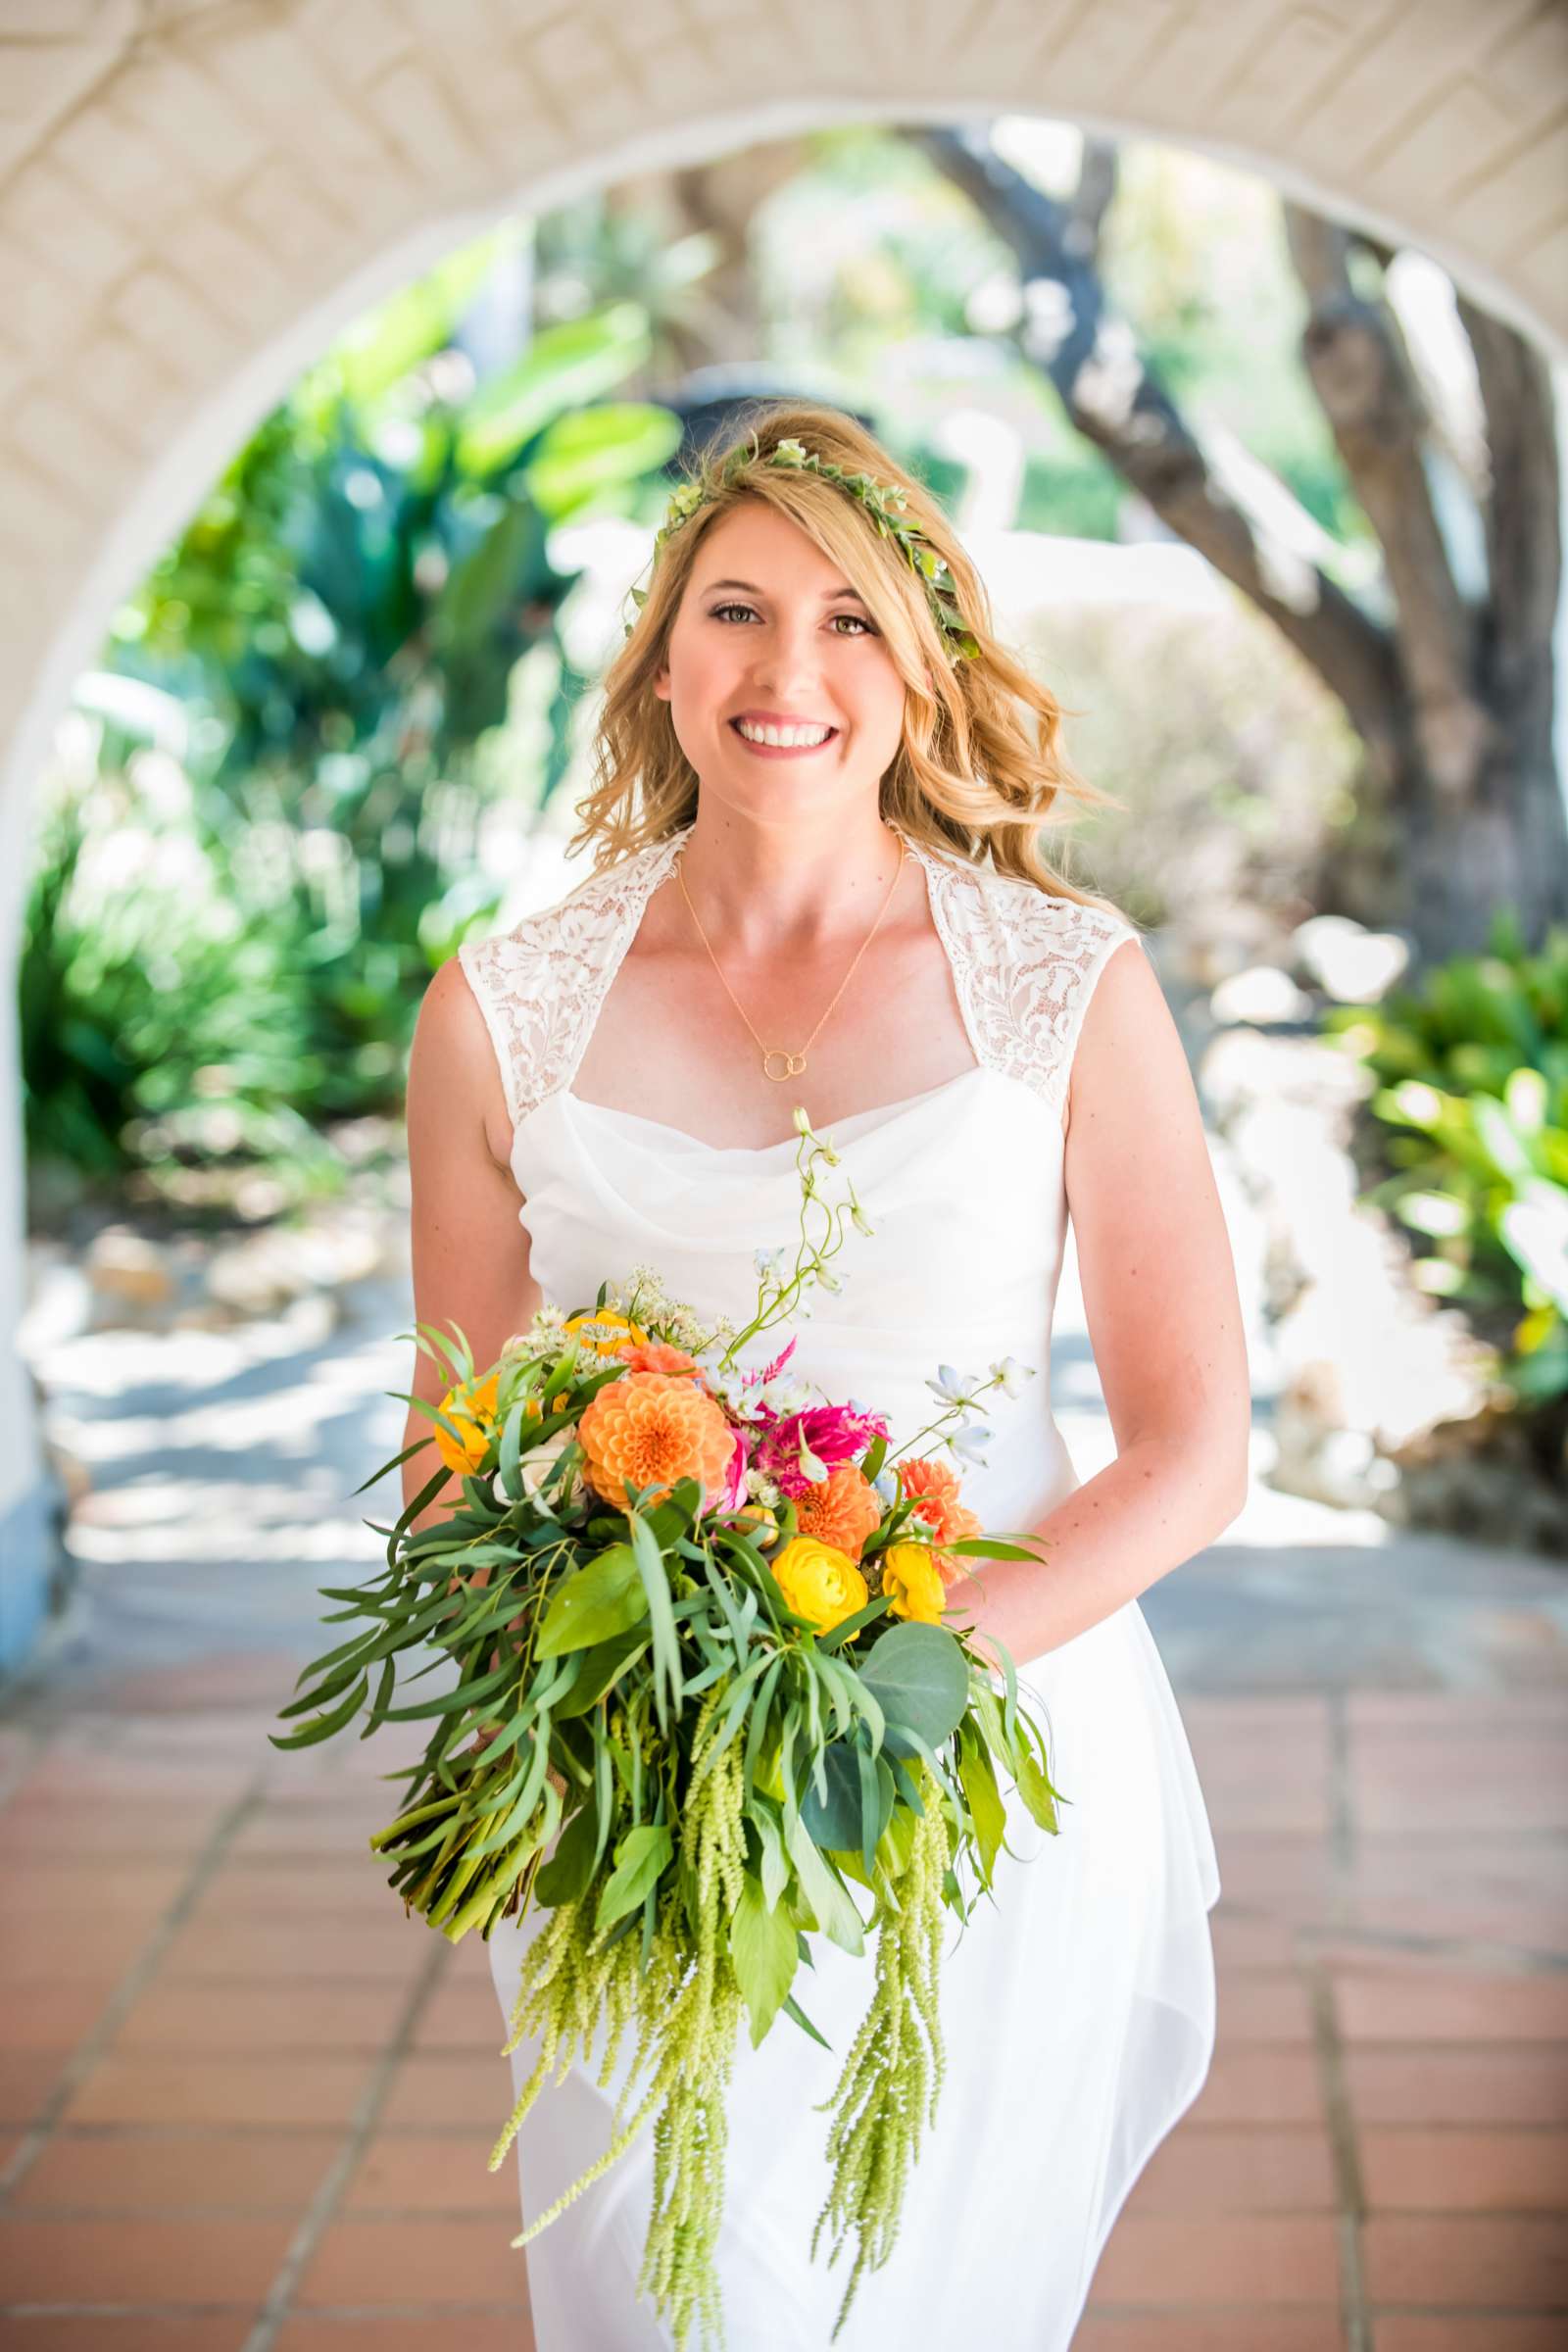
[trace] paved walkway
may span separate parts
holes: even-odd
[[[76,1606],[42,1675],[0,1710],[0,2352],[530,2352],[512,2169],[485,2170],[510,2082],[482,1950],[405,1924],[363,1841],[389,1814],[390,1737],[286,1757],[265,1740],[301,1662],[325,1644],[315,1588],[366,1572],[386,1489],[350,1500],[357,1480],[399,1444],[403,1295],[367,1286],[336,1333],[312,1303],[283,1325],[157,1341],[117,1333],[46,1348],[42,1366],[95,1483],[75,1540],[85,1565]],[[1102,2262],[1079,2352],[1546,2352],[1568,2335],[1568,1579],[1540,1559],[1392,1535],[1383,1524],[1290,1501],[1260,1487],[1225,1541],[1152,1590],[1144,1603],[1180,1695],[1221,1846],[1219,2050],[1205,2091],[1143,2175]],[[1086,1347],[1064,1288],[1055,1374],[1062,1422],[1083,1476],[1107,1448]]]

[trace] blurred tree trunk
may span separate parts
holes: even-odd
[[[1486,448],[1465,471],[1484,525],[1488,576],[1479,594],[1462,594],[1440,512],[1432,460],[1443,440],[1391,304],[1350,269],[1358,252],[1386,268],[1392,254],[1366,235],[1285,201],[1287,245],[1308,302],[1301,355],[1351,485],[1383,551],[1380,610],[1359,603],[1297,549],[1285,548],[1213,471],[1199,438],[1140,354],[1133,329],[1109,310],[1098,265],[1099,232],[1115,188],[1115,146],[1086,139],[1079,187],[1065,202],[1046,194],[993,152],[983,127],[917,127],[905,131],[971,200],[1017,259],[1024,302],[1015,334],[1022,353],[1050,378],[1071,419],[1166,524],[1258,605],[1341,700],[1364,745],[1370,838],[1384,837],[1391,857],[1371,906],[1352,872],[1325,872],[1324,897],[1366,918],[1402,924],[1423,962],[1485,946],[1495,909],[1512,906],[1529,945],[1568,914],[1568,816],[1554,760],[1552,628],[1561,571],[1559,457],[1547,365],[1528,341],[1461,297],[1458,311],[1476,360]]]
[[[649,212],[665,222],[670,238],[706,235],[716,249],[713,267],[683,297],[678,310],[661,320],[662,348],[679,373],[722,364],[755,364],[764,333],[749,243],[754,219],[765,199],[802,170],[806,151],[800,139],[768,142],[688,168],[634,175],[607,192],[607,202],[614,211]]]

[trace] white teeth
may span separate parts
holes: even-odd
[[[744,720],[737,722],[738,730],[746,739],[769,745],[797,747],[814,746],[826,741],[833,732],[832,728],[782,728],[775,726],[758,726]]]

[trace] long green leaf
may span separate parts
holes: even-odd
[[[671,1714],[678,1711],[684,1698],[677,1635],[666,1569],[659,1544],[642,1515],[633,1508],[627,1512],[636,1560],[646,1596],[653,1637],[654,1695],[661,1733],[668,1737]]]
[[[270,1742],[280,1749],[295,1749],[318,1743],[334,1735],[351,1721],[368,1692],[368,1677],[362,1674],[345,1699],[339,1707],[293,1733],[281,1737],[269,1733]]]

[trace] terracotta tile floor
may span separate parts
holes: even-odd
[[[353,1322],[311,1348],[289,1333],[159,1340],[105,1333],[54,1350],[43,1369],[93,1471],[73,1634],[0,1715],[0,2352],[532,2352],[512,2172],[485,2164],[511,2092],[483,1950],[406,1922],[363,1841],[389,1814],[390,1736],[284,1756],[266,1741],[302,1662],[324,1647],[318,1586],[354,1580],[380,1551],[343,1498],[401,1443],[384,1399],[406,1385],[407,1302],[397,1286],[362,1297]],[[1560,2352],[1568,2337],[1568,1589],[1561,1562],[1391,1529],[1258,1486],[1228,1535],[1143,1596],[1195,1748],[1221,1853],[1219,2040],[1208,2083],[1140,2179],[1104,2253],[1073,2352]],[[1062,1318],[1054,1368],[1080,1475],[1114,1450],[1090,1390],[1088,1349]]]
[[[0,2352],[529,2352],[524,2256],[513,2250],[514,2174],[485,2167],[507,2083],[490,1983],[476,1938],[456,1947],[405,1923],[360,1842],[387,1815],[386,1753],[277,1755],[264,1738],[296,1668],[289,1654],[252,1653],[214,1712],[188,1668],[141,1674],[112,1708],[77,1690],[32,1697],[0,1728],[0,1857],[9,1892],[0,1955]],[[1077,2346],[1089,2352],[1541,2352],[1568,2340],[1568,1717],[1553,1690],[1490,1695],[1380,1691],[1186,1694],[1182,1704],[1216,1826],[1226,1888],[1214,1919],[1221,1977],[1219,2046],[1206,2089],[1144,2173],[1105,2250]]]

